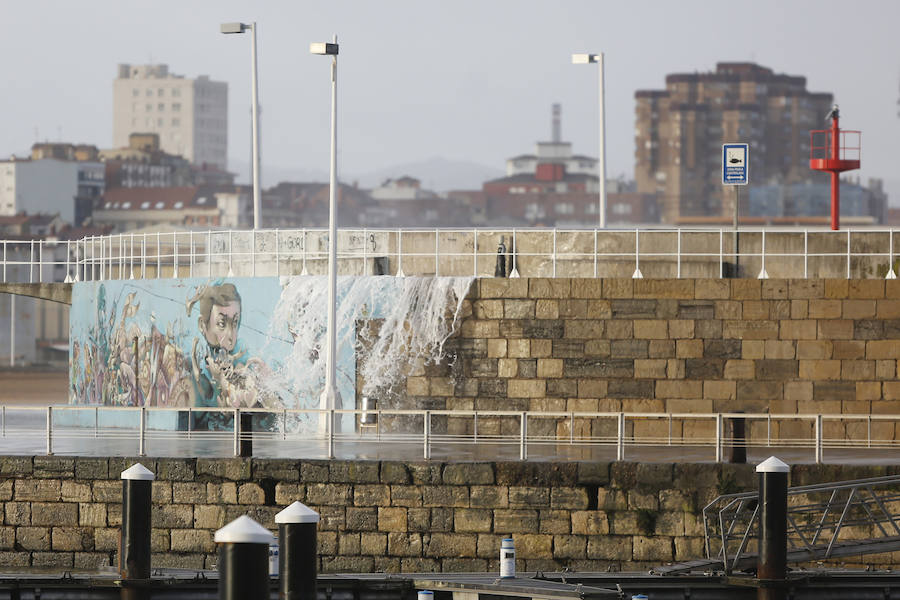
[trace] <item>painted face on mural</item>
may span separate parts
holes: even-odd
[[[239,301],[233,300],[224,305],[212,305],[208,319],[204,320],[202,316],[199,320],[199,328],[210,346],[216,348],[220,348],[230,352],[235,349],[241,314],[241,305]]]

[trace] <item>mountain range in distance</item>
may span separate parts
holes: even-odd
[[[362,174],[343,173],[339,171],[339,178],[341,182],[367,189],[375,188],[388,179],[395,179],[406,176],[420,180],[422,189],[440,192],[451,190],[480,190],[485,181],[505,176],[504,170],[469,161],[434,157],[425,160],[401,164],[383,168]],[[263,190],[283,182],[326,182],[330,179],[327,171],[297,167],[273,166],[263,164],[261,176]],[[249,163],[231,160],[229,164],[229,170],[237,174],[238,183],[251,182]]]

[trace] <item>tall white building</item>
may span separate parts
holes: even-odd
[[[184,157],[196,164],[213,165],[221,169],[227,169],[227,83],[212,81],[204,74],[193,80],[170,73],[166,64],[146,65],[120,64],[114,84],[113,113],[113,146],[117,148],[127,147],[131,133],[158,133],[162,151]]]

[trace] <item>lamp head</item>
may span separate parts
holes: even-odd
[[[233,34],[242,33],[250,27],[244,23],[236,22],[232,22],[230,23],[225,23],[221,24],[220,29],[221,33],[226,34]]]
[[[572,64],[586,64],[599,62],[599,55],[595,54],[580,53],[572,55]]]
[[[338,55],[339,51],[339,47],[337,43],[330,43],[323,42],[319,43],[310,43],[310,51],[312,54],[325,55]]]

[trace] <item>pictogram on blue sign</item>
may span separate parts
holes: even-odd
[[[732,144],[723,144],[723,176],[722,181],[723,185],[746,185],[749,181],[749,145],[745,143],[734,143]]]

